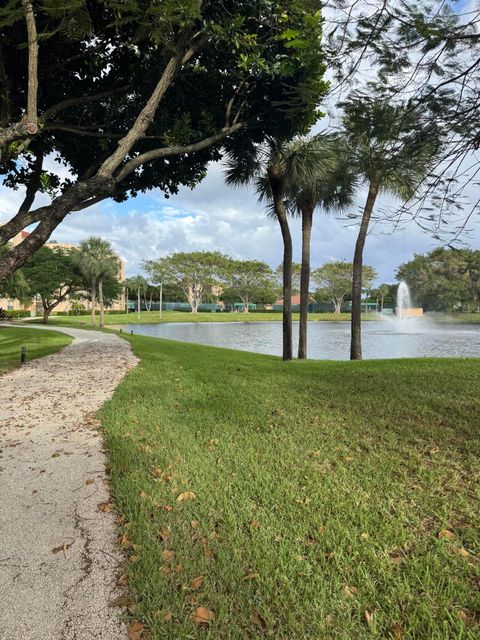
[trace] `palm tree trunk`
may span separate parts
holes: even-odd
[[[353,264],[352,301],[351,324],[351,345],[350,360],[362,360],[361,326],[361,300],[362,284],[363,252],[366,238],[368,231],[369,224],[378,192],[378,186],[375,182],[370,182],[368,194],[356,243]]]
[[[291,307],[292,285],[292,267],[293,253],[292,240],[285,208],[283,194],[276,186],[272,190],[274,194],[274,204],[275,210],[281,229],[284,250],[283,251],[283,351],[282,356],[285,361],[292,360],[293,356],[292,337],[292,316]]]
[[[103,289],[103,277],[101,276],[98,281],[99,304],[100,306],[100,319],[99,326],[102,327],[104,326],[104,310]]]
[[[313,207],[307,206],[302,209],[302,259],[301,270],[300,293],[300,319],[299,334],[298,359],[307,359],[307,330],[308,312],[309,296],[310,264],[311,234],[313,218]]]
[[[91,304],[92,310],[91,312],[92,316],[92,326],[96,325],[95,315],[96,297],[96,278],[92,276],[91,293]]]
[[[139,286],[137,293],[137,317],[140,321],[141,315],[141,291]]]

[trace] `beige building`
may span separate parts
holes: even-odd
[[[34,299],[24,304],[19,299],[0,298],[0,308],[4,310],[17,311],[29,311],[32,316],[37,315],[41,315],[43,312],[41,301]],[[72,303],[68,298],[56,307],[52,314],[53,315],[57,312],[68,312],[72,310]],[[44,245],[50,248],[75,249],[76,245],[72,243],[59,243],[51,241]],[[125,294],[123,291],[120,298],[109,308],[113,310],[125,310]],[[10,241],[13,246],[20,244],[29,234],[27,231],[21,231]],[[125,264],[121,258],[118,277],[121,283],[125,280]],[[89,298],[81,301],[81,304],[87,309],[91,309],[91,304]]]

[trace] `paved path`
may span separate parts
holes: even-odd
[[[75,341],[58,353],[40,359],[0,376],[0,640],[123,640],[127,636],[125,626],[119,620],[119,611],[107,605],[117,595],[115,583],[121,558],[114,545],[115,529],[114,514],[101,512],[96,506],[109,500],[102,440],[93,414],[110,396],[129,368],[135,366],[136,360],[127,342],[115,335],[78,329],[50,327],[73,336]]]

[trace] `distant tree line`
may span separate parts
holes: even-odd
[[[429,253],[421,255],[417,254],[413,259],[401,265],[398,269],[396,275],[397,279],[406,281],[410,288],[415,302],[427,310],[444,311],[480,311],[480,251],[468,249],[438,248]]]

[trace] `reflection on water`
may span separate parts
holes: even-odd
[[[426,320],[415,321],[414,325],[406,321],[398,326],[389,323],[384,320],[364,322],[362,326],[364,358],[445,357],[480,357],[480,325],[468,324],[454,324],[436,325]],[[251,322],[213,323],[181,323],[128,325],[128,330],[138,334],[273,355],[281,355],[282,345],[282,326],[280,322]],[[310,321],[308,332],[308,356],[314,359],[335,359],[340,360],[349,358],[350,322]],[[293,332],[295,346],[298,340],[298,323],[295,322]]]

